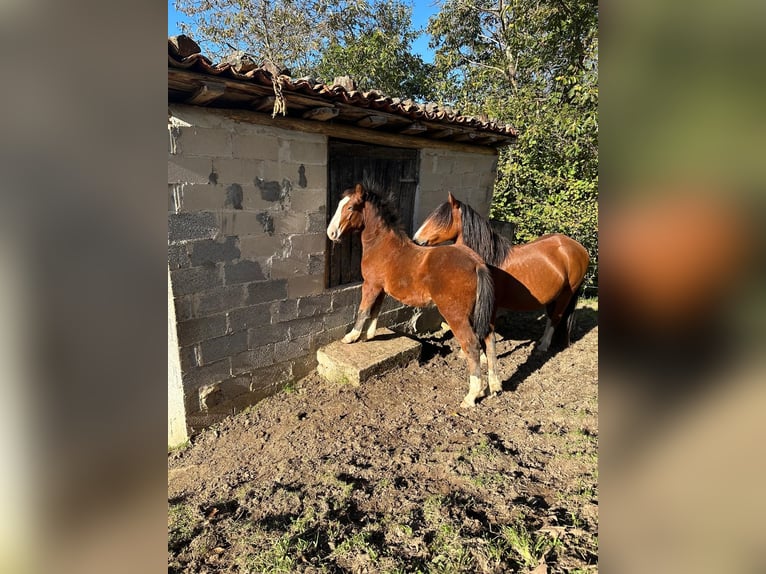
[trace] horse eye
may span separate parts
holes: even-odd
[[[353,209],[353,207],[354,206],[350,205],[347,207],[348,211],[352,211]]]

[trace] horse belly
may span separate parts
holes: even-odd
[[[403,304],[415,307],[424,307],[431,303],[431,298],[428,292],[423,285],[419,285],[409,277],[402,277],[387,281],[384,287],[385,292],[392,297]]]
[[[544,261],[518,261],[503,267],[504,273],[495,274],[495,285],[496,297],[500,306],[522,311],[537,309],[556,299],[567,286],[566,276],[559,269]]]

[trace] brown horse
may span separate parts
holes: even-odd
[[[414,241],[421,245],[434,245],[453,240],[458,244],[464,244],[480,255],[493,271],[497,307],[520,311],[532,310],[545,307],[548,319],[544,333],[538,344],[541,351],[547,351],[554,337],[557,343],[568,347],[573,323],[573,314],[589,262],[589,256],[585,248],[578,242],[562,234],[549,234],[527,244],[513,246],[504,238],[492,230],[490,224],[468,205],[459,201],[449,192],[448,200],[434,210],[414,235]]]
[[[494,333],[494,290],[490,272],[479,256],[464,246],[449,246],[426,248],[415,245],[399,227],[398,214],[383,195],[358,184],[353,188],[345,190],[335,213],[327,228],[327,236],[336,243],[346,231],[361,231],[362,251],[361,269],[363,278],[361,302],[354,327],[342,340],[346,343],[353,343],[360,339],[366,322],[370,321],[365,333],[368,340],[374,336],[379,312],[386,293],[407,306],[423,307],[433,302],[451,328],[467,358],[469,373],[469,390],[460,406],[473,407],[476,399],[487,394],[481,378],[480,354],[483,346],[488,359],[490,393],[501,392],[502,386],[497,375]]]

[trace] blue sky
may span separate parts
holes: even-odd
[[[439,0],[423,0],[414,2],[412,22],[414,27],[425,27],[430,16],[438,12],[438,4]],[[179,22],[188,21],[184,14],[179,14],[173,7],[174,1],[168,0],[168,35],[171,36],[180,34]],[[427,62],[433,62],[433,53],[428,47],[428,35],[424,34],[413,43],[413,48],[414,52],[420,54],[423,59]]]

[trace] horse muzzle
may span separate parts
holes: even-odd
[[[339,242],[342,234],[341,230],[337,228],[328,228],[327,231],[327,235],[330,240],[334,242]]]

